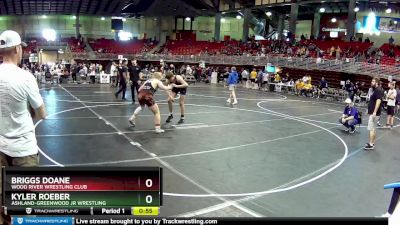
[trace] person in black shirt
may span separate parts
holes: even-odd
[[[319,98],[322,96],[320,95],[325,95],[326,90],[327,92],[328,84],[324,77],[322,77],[318,87],[317,94],[317,98]]]
[[[348,95],[352,102],[354,102],[354,84],[349,80],[347,80],[345,86],[345,88],[348,93]]]
[[[131,62],[132,64],[129,68],[129,72],[131,84],[131,85],[132,103],[135,104],[135,90],[138,94],[138,91],[140,87],[140,76],[141,68],[137,65],[137,61],[136,60],[132,60]]]
[[[77,70],[78,68],[76,64],[74,62],[71,66],[71,73],[73,80],[73,82],[74,84],[77,80]]]
[[[127,60],[124,60],[118,69],[118,72],[120,80],[120,89],[115,93],[115,97],[118,98],[118,96],[122,91],[122,100],[126,100],[125,96],[127,83],[129,80],[129,75],[127,65]]]
[[[117,72],[116,85],[115,87],[120,87],[121,85],[119,82],[121,78],[120,73],[120,68],[122,67],[123,63],[122,59],[121,61],[120,59],[119,64],[117,68]]]
[[[384,97],[384,93],[382,89],[377,87],[378,86],[380,82],[379,78],[373,78],[371,82],[371,86],[373,90],[371,97],[370,95],[370,100],[368,104],[368,112],[369,118],[368,122],[369,138],[369,142],[365,145],[364,149],[367,150],[373,150],[375,146],[376,134],[376,125],[378,117],[381,115],[381,106],[382,98]]]
[[[178,120],[178,124],[180,124],[184,123],[185,119],[184,115],[185,113],[185,98],[187,91],[188,83],[184,80],[182,76],[178,75],[175,75],[171,72],[167,72],[166,77],[167,82],[165,82],[169,85],[173,85],[173,87],[170,93],[169,94],[168,100],[169,112],[170,113],[166,121],[166,123],[170,123],[172,121],[173,117],[173,102],[175,101],[175,97],[179,94],[180,95],[179,99],[179,103],[181,112],[181,117],[179,121]]]

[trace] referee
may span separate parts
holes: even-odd
[[[129,74],[127,64],[127,60],[123,60],[122,63],[118,69],[119,78],[120,83],[120,87],[118,91],[115,94],[115,96],[118,100],[118,96],[122,91],[122,100],[126,100],[125,96],[127,85],[127,83],[129,79]]]
[[[140,87],[140,77],[141,69],[137,64],[137,60],[133,59],[131,62],[132,64],[129,68],[129,72],[131,83],[131,90],[132,100],[132,104],[135,104],[135,92],[137,92],[137,94]]]

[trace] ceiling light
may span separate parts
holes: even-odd
[[[333,23],[334,23],[338,20],[336,18],[332,18],[331,21]]]
[[[266,14],[269,18],[272,14],[271,12],[266,12]]]
[[[324,13],[326,11],[325,8],[320,8],[319,11],[320,13]]]
[[[239,20],[243,18],[242,17],[241,15],[237,15],[236,18],[237,19]]]
[[[56,31],[53,29],[43,29],[42,34],[43,38],[44,38],[48,41],[55,41],[56,39]]]
[[[388,14],[390,14],[392,12],[391,8],[388,8],[388,10],[387,8],[385,12]]]
[[[46,15],[42,15],[42,19],[43,17],[44,19],[48,17]]]
[[[355,7],[354,10],[355,12],[359,12],[360,8],[359,10],[359,7]]]
[[[122,21],[125,22],[126,22],[126,18],[123,18]]]
[[[133,34],[131,32],[127,32],[122,30],[122,32],[121,30],[118,34],[120,40],[123,41],[127,41],[132,39],[133,38]]]
[[[225,18],[221,18],[221,22],[223,23],[227,20]]]
[[[186,17],[185,20],[187,21],[191,21],[191,18],[190,17]]]
[[[101,21],[102,19],[104,22],[105,18],[106,17],[101,17]]]

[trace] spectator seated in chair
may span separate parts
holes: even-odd
[[[295,84],[295,89],[296,95],[300,95],[301,90],[303,89],[304,85],[303,81],[302,81],[299,79],[298,79]]]
[[[360,113],[354,105],[354,104],[349,97],[345,100],[346,106],[342,116],[339,120],[339,123],[343,124],[346,128],[346,132],[353,133],[354,133],[356,129],[356,125],[362,124],[361,123],[361,117]]]
[[[313,90],[313,88],[310,82],[307,82],[302,88],[300,92],[300,95],[303,96],[308,97],[308,94],[312,94]]]

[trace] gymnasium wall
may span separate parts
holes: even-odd
[[[41,33],[43,29],[48,28],[54,29],[60,37],[70,37],[76,35],[76,29],[74,25],[77,21],[70,15],[48,15],[46,19],[41,16],[25,16],[21,17],[11,16],[0,16],[0,30],[12,29],[17,31],[24,37],[29,37],[33,36],[38,37],[42,37]],[[111,18],[107,16],[104,22],[101,17],[89,16],[80,16],[80,32],[83,36],[91,38],[114,38],[115,34],[111,29]],[[157,35],[159,26],[155,25],[159,22],[150,16],[149,18],[137,19],[128,19],[124,24],[124,30],[132,33],[134,37],[143,38],[145,33],[146,33],[147,38],[153,38]],[[170,34],[172,31],[174,25],[174,21],[173,17],[165,17],[160,19],[160,23],[161,33]]]
[[[312,26],[312,20],[301,20],[296,22],[296,38],[300,39],[301,35],[303,34],[306,38],[310,38],[311,34]]]
[[[58,59],[60,59],[58,54],[57,51],[44,51],[44,52],[40,54],[40,62],[43,63],[54,63],[58,61],[60,60]]]
[[[0,16],[0,30],[12,29],[18,31],[23,37],[40,36],[43,29],[48,28],[54,29],[62,37],[69,37],[77,35],[75,26],[76,20],[70,15],[47,15],[47,18],[43,18],[40,16],[25,16],[21,17],[11,16]],[[134,37],[143,38],[146,33],[146,38],[154,38],[160,34],[163,41],[167,35],[172,37],[172,32],[175,27],[175,19],[172,17],[149,17],[138,19],[128,19],[124,24],[124,30],[132,33]],[[111,29],[111,18],[107,16],[104,21],[98,16],[80,16],[80,32],[83,36],[91,38],[114,38],[115,34]],[[215,21],[215,17],[197,17],[193,22],[192,29],[196,31],[198,40],[212,40],[214,36]],[[229,36],[233,39],[239,40],[242,38],[243,24],[243,19],[227,18],[221,24],[221,39],[223,40],[224,36]],[[190,29],[190,22],[182,20],[177,23],[179,30],[183,25],[187,31]],[[250,35],[254,34],[250,28]]]
[[[0,16],[0,30],[13,29],[20,33],[22,37],[41,36],[42,29],[51,28],[56,30],[58,35],[62,37],[70,37],[76,35],[76,30],[74,25],[77,21],[70,15],[48,15],[46,19],[40,16]],[[175,26],[175,21],[174,17],[160,17],[158,18],[150,17],[138,19],[128,19],[124,24],[124,30],[132,33],[134,37],[143,38],[146,33],[146,38],[154,38],[160,35],[161,40],[165,40],[166,36],[173,38],[173,30]],[[80,16],[80,22],[81,26],[80,31],[85,37],[94,38],[114,38],[115,34],[111,29],[111,18],[107,17],[103,22],[99,16]],[[197,40],[212,40],[214,36],[215,21],[215,17],[196,17],[193,22],[193,28],[196,32]],[[225,36],[230,36],[232,39],[241,40],[243,31],[243,19],[239,20],[233,17],[225,17],[225,22],[221,22],[221,32],[220,39],[223,40]],[[380,36],[367,34],[363,34],[363,40],[367,37],[378,47],[387,42],[392,35],[396,43],[400,45],[400,33],[389,33],[381,32]],[[299,20],[296,26],[296,36],[300,37],[302,33],[308,37],[311,35],[312,20]],[[400,13],[395,13],[387,14],[384,12],[375,12],[377,16],[400,18]],[[178,22],[178,28],[184,27],[186,30],[190,29],[190,22],[182,20]],[[357,21],[363,23],[364,17],[370,12],[357,12]],[[249,34],[254,35],[251,28]]]
[[[203,41],[212,40],[214,37],[215,31],[214,33],[215,25],[215,17],[196,17],[193,23],[193,29],[196,30],[196,34],[197,40]],[[221,20],[220,40],[224,40],[224,36],[230,36],[231,39],[239,40],[242,39],[243,27],[243,19],[238,20],[238,19],[230,17],[224,17],[225,21],[223,23]],[[253,35],[252,29],[250,29],[250,35]]]

